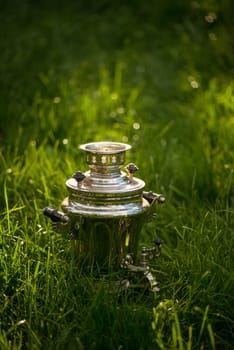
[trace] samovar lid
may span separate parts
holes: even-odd
[[[144,211],[147,204],[142,205],[142,193],[146,183],[132,175],[139,169],[132,163],[128,164],[125,168],[126,171],[122,171],[121,168],[125,161],[125,154],[127,150],[131,149],[131,145],[117,142],[101,141],[103,142],[94,142],[81,145],[80,149],[86,152],[86,161],[90,168],[87,172],[76,171],[70,179],[66,181],[66,185],[70,193],[69,202],[63,203],[65,209],[73,213],[85,215],[110,215],[123,215],[123,213],[134,214]]]

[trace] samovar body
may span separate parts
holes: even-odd
[[[126,268],[132,266],[140,269],[146,267],[146,255],[139,257],[138,249],[141,229],[144,223],[151,220],[154,215],[156,203],[164,202],[164,197],[150,191],[144,192],[145,182],[133,176],[138,169],[132,162],[125,167],[125,172],[121,169],[125,161],[125,154],[132,146],[116,142],[94,142],[79,146],[81,150],[85,151],[89,170],[85,172],[76,171],[70,179],[65,182],[70,195],[62,201],[63,213],[50,207],[44,208],[44,214],[52,219],[58,230],[69,231],[74,251],[84,269],[104,273],[117,272],[122,267]],[[156,247],[148,250],[149,256],[155,248],[158,251],[162,241],[156,241]],[[134,265],[139,259],[139,265]]]

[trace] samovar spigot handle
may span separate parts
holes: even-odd
[[[142,248],[141,255],[140,266],[145,267],[147,267],[149,262],[155,258],[159,257],[161,254],[161,247],[163,242],[161,238],[160,239],[159,237],[154,240],[155,247],[148,248],[144,246]]]

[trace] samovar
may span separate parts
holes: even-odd
[[[117,142],[92,142],[80,146],[81,150],[85,151],[89,170],[85,172],[77,171],[65,182],[70,195],[62,201],[63,212],[50,207],[43,208],[44,215],[50,217],[57,231],[67,231],[70,235],[74,254],[79,259],[81,269],[85,272],[91,272],[98,276],[108,275],[121,272],[121,276],[125,276],[121,283],[128,287],[131,283],[131,274],[144,276],[150,284],[150,290],[155,292],[159,290],[156,280],[149,265],[150,261],[160,255],[162,240],[158,238],[155,239],[154,246],[149,248],[143,246],[139,254],[138,249],[141,229],[144,223],[151,221],[155,217],[156,203],[163,203],[165,199],[163,195],[144,191],[145,182],[133,176],[138,169],[134,163],[127,164],[124,172],[122,168],[125,162],[126,150],[132,149],[130,145]]]

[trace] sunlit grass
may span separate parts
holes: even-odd
[[[233,93],[234,86],[229,73],[232,55],[228,47],[230,38],[222,22],[226,18],[217,4],[205,0],[204,4],[192,3],[189,8],[183,3],[168,6],[160,2],[157,13],[142,3],[138,9],[139,18],[130,6],[101,8],[95,3],[90,14],[73,2],[61,12],[44,4],[40,9],[25,3],[20,9],[17,17],[12,9],[6,7],[2,22],[9,30],[2,42],[3,91],[0,108],[1,117],[0,134],[1,143],[0,158],[2,189],[0,199],[0,286],[0,348],[4,350],[39,349],[180,349],[232,349],[234,339],[233,326],[233,244],[233,150],[234,146]],[[83,155],[78,146],[83,142],[109,140],[131,143],[132,147],[126,158],[139,166],[138,177],[144,179],[147,189],[166,194],[167,202],[159,207],[156,221],[145,226],[140,241],[151,244],[156,235],[164,240],[162,255],[153,266],[162,291],[156,295],[126,293],[120,298],[93,280],[92,276],[81,276],[72,256],[69,235],[54,232],[42,213],[42,208],[48,205],[58,207],[67,194],[65,182],[76,170],[87,170]],[[216,19],[210,24],[204,17],[216,12]],[[147,13],[148,22],[138,20]],[[17,48],[14,58],[12,52],[14,42]],[[167,24],[161,31],[160,20]],[[184,10],[181,21],[180,5]],[[99,20],[99,11],[102,16],[101,26]]]

